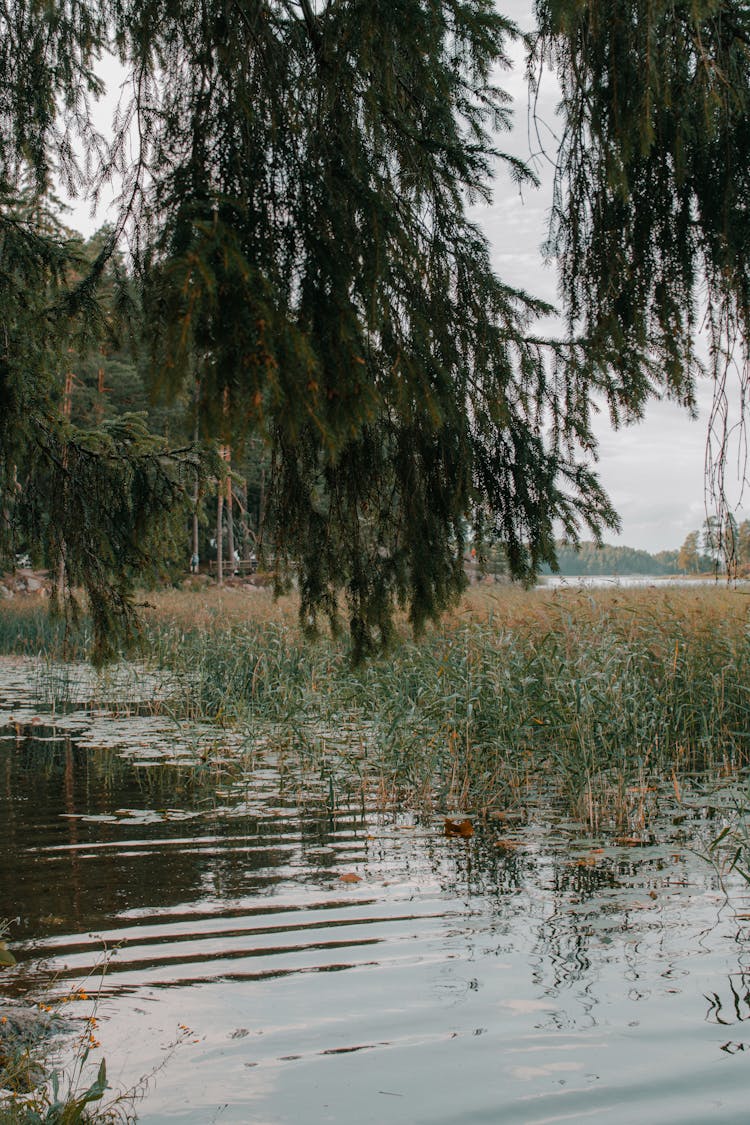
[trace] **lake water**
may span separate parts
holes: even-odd
[[[576,824],[539,800],[520,817],[478,822],[472,838],[446,838],[443,817],[332,806],[325,783],[299,777],[266,739],[241,772],[215,765],[203,775],[183,763],[189,758],[222,762],[223,734],[143,714],[81,704],[52,715],[49,687],[35,682],[30,664],[0,661],[0,917],[16,918],[10,938],[19,963],[0,978],[3,995],[14,999],[97,991],[98,1041],[91,1063],[106,1055],[111,1083],[121,1089],[150,1074],[137,1114],[149,1125],[312,1125],[381,1122],[439,1125],[546,1125],[553,1122],[747,1123],[750,1088],[750,895],[737,876],[724,880],[702,853],[720,828],[723,807],[743,792],[736,779],[712,794],[696,784],[689,800],[664,799],[662,842],[637,847],[611,838],[589,839]],[[72,1017],[88,1015],[91,1000],[66,1004]]]
[[[580,576],[562,575],[545,575],[540,577],[538,584],[540,588],[607,588],[611,587],[634,588],[654,588],[663,589],[702,586],[714,586],[725,587],[729,585],[733,588],[748,586],[747,579],[734,579],[728,584],[726,577],[716,578],[713,574],[700,577],[688,577],[657,575],[584,575]]]

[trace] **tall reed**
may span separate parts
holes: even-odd
[[[435,802],[446,808],[489,808],[521,802],[532,786],[544,785],[562,796],[569,807],[593,822],[614,818],[632,824],[643,812],[645,795],[654,779],[675,778],[697,770],[736,770],[750,759],[750,597],[725,587],[667,590],[472,592],[452,617],[417,641],[404,633],[389,653],[355,668],[345,645],[325,637],[315,644],[302,639],[288,606],[279,607],[257,594],[249,614],[247,596],[203,594],[192,615],[184,594],[166,597],[148,613],[144,637],[149,659],[174,671],[179,688],[171,703],[181,714],[246,728],[250,740],[259,727],[273,725],[278,744],[295,749],[310,767],[370,788],[403,800]]]

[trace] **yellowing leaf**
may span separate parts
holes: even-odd
[[[472,823],[469,819],[464,819],[460,820],[451,818],[445,818],[445,835],[451,837],[460,837],[467,838],[473,836],[474,830]]]

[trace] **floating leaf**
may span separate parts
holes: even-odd
[[[472,823],[468,818],[460,820],[451,818],[445,818],[445,835],[451,837],[460,837],[467,838],[474,835],[474,829]]]
[[[355,873],[351,872],[349,873],[345,873],[339,876],[339,881],[346,883],[358,883],[362,881],[362,877]]]

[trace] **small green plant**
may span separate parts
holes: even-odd
[[[86,1073],[91,1051],[101,1046],[96,1036],[98,995],[94,997],[92,1009],[77,1040],[74,1058],[65,1070],[49,1070],[45,1067],[50,1048],[43,1032],[51,1030],[50,1017],[58,1017],[67,1002],[89,1000],[89,994],[82,988],[53,1005],[41,1002],[23,1013],[25,1021],[19,1025],[19,1012],[13,1009],[6,1009],[10,1015],[0,1015],[3,1033],[0,1057],[0,1125],[124,1125],[138,1120],[132,1107],[140,1088],[106,1097],[108,1091],[106,1061],[102,1057],[93,1080]],[[0,920],[0,935],[7,935],[11,924],[6,920]],[[105,958],[101,972],[103,977],[107,963]],[[40,1018],[38,1024],[33,1021],[34,1012]]]

